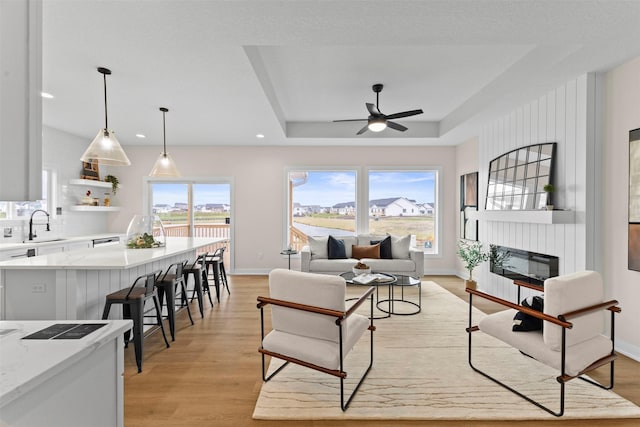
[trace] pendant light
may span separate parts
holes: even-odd
[[[153,177],[181,177],[180,173],[177,168],[173,159],[166,151],[166,133],[165,116],[168,109],[161,106],[160,110],[163,114],[163,151],[156,161],[149,175]]]
[[[106,75],[110,75],[111,71],[106,68],[100,67],[96,70],[103,75],[104,87],[105,121],[105,127],[99,131],[97,135],[81,157],[81,161],[86,162],[98,162],[98,164],[121,166],[127,166],[131,164],[128,158],[114,134],[108,127],[107,100]]]

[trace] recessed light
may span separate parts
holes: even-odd
[[[51,94],[46,92],[41,92],[41,97],[44,98],[48,99],[52,99],[55,97]]]
[[[266,136],[263,134],[257,134],[256,137],[259,138],[263,138]]]
[[[142,139],[146,138],[146,135],[138,133],[139,134],[134,135],[138,138]]]

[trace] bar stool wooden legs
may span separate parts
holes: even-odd
[[[156,278],[160,271],[138,277],[131,287],[117,291],[106,296],[106,301],[103,313],[102,319],[107,319],[109,315],[110,309],[112,304],[123,304],[123,318],[133,320],[133,336],[136,360],[139,374],[142,371],[143,339],[144,313],[144,308],[145,302],[149,299],[153,299],[156,315],[157,323],[161,330],[167,348],[170,347],[164,329],[161,316],[161,309],[155,287]],[[126,331],[124,336],[125,340],[125,347],[129,343],[130,332]]]
[[[213,302],[211,296],[206,272],[205,261],[207,253],[200,254],[192,265],[184,267],[184,277],[185,283],[188,283],[188,278],[191,273],[194,277],[194,293],[191,300],[197,295],[199,309],[202,317],[204,317],[203,310],[204,293],[207,293],[211,305],[213,308]]]
[[[169,321],[170,333],[173,341],[175,341],[175,311],[176,288],[180,284],[184,302],[186,299],[186,287],[183,272],[184,266],[187,261],[172,264],[168,267],[164,275],[160,275],[156,283],[157,292],[160,306],[163,307],[164,296],[166,295],[167,303],[167,317]],[[187,312],[192,325],[194,324],[189,305],[187,302],[186,306]]]

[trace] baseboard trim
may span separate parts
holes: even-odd
[[[621,340],[616,336],[615,343],[616,351],[619,353],[624,355],[636,361],[640,362],[640,347]]]

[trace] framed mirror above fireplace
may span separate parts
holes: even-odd
[[[554,173],[557,142],[548,142],[521,147],[499,156],[490,162],[486,197],[485,210],[544,210],[547,204],[552,204],[552,201],[547,199],[553,195],[544,191],[545,185],[554,183]]]

